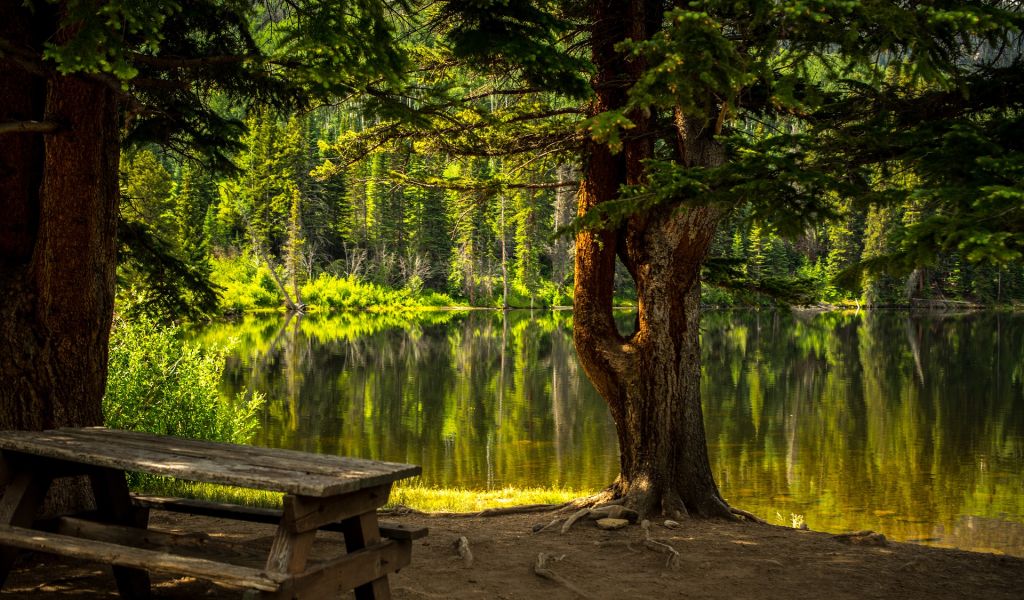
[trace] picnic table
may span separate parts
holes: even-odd
[[[357,600],[390,598],[387,575],[410,563],[412,541],[427,534],[426,528],[416,529],[379,523],[376,510],[386,503],[393,481],[420,474],[419,466],[179,438],[101,428],[68,428],[38,432],[0,430],[0,482],[6,485],[0,501],[0,589],[20,549],[38,551],[111,564],[121,597],[145,598],[150,592],[149,571],[207,579],[219,585],[248,591],[245,598],[329,598],[354,589]],[[190,500],[138,497],[129,494],[125,472],[141,472],[206,483],[229,485],[284,493],[281,511]],[[198,534],[176,534],[148,528],[148,516],[151,508],[278,524],[270,549],[259,553],[249,545],[233,544]],[[41,520],[36,518],[53,478],[86,475],[95,498],[96,511]],[[311,551],[318,530],[342,533],[347,551],[339,556],[322,557]]]

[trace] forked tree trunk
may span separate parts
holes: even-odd
[[[574,338],[582,366],[608,404],[616,426],[620,450],[620,475],[608,490],[612,496],[645,515],[664,514],[732,517],[730,509],[721,497],[710,468],[700,398],[699,304],[700,296],[699,272],[712,240],[718,217],[714,209],[703,207],[684,208],[669,206],[631,217],[616,230],[582,231],[576,241],[574,308]],[[597,99],[591,108],[592,114],[623,107],[626,101],[622,73],[636,75],[644,67],[636,61],[626,62],[613,46],[626,37],[642,40],[656,23],[653,12],[662,10],[657,2],[632,2],[627,16],[616,15],[617,3],[598,1],[592,43],[595,62],[600,68],[595,81]],[[642,183],[645,179],[645,160],[653,155],[653,145],[648,116],[637,111],[629,115],[635,126],[624,140],[622,153],[612,154],[606,145],[589,141],[588,156],[578,200],[578,210],[581,215],[618,196],[621,185]],[[677,159],[689,165],[714,166],[723,160],[721,149],[706,128],[679,115],[675,120],[677,135]],[[624,337],[618,332],[611,312],[616,257],[620,257],[637,284],[638,312],[634,331]]]
[[[0,429],[37,429],[102,424],[101,399],[104,394],[115,279],[119,139],[117,98],[110,87],[93,79],[60,76],[44,67],[33,68],[9,58],[0,58],[0,121],[39,120],[57,123],[60,128],[52,134],[21,133],[0,135],[0,219],[5,221],[0,265]],[[40,52],[43,39],[58,39],[43,8],[32,17],[16,3],[6,3],[0,13],[0,36],[20,48]]]

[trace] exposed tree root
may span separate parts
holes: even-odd
[[[555,527],[563,521],[563,518],[557,517],[546,525],[542,526],[535,526],[533,533],[538,534]]]
[[[582,508],[566,519],[561,528],[561,533],[565,535],[575,523],[584,518],[591,519],[613,518],[614,519],[625,519],[635,524],[639,519],[639,514],[635,511],[617,504],[609,504],[594,508]]]
[[[568,532],[569,530],[577,521],[590,514],[591,509],[587,508],[582,508],[566,519],[561,528],[560,533],[564,534]]]
[[[509,507],[486,509],[477,513],[466,513],[470,516],[484,517],[505,515],[512,514],[522,514],[538,512],[547,512],[559,510],[571,504],[571,502],[559,504],[540,504],[524,505]]]
[[[563,510],[578,510],[584,508],[590,508],[607,505],[620,505],[624,503],[625,499],[617,495],[616,491],[612,486],[596,494],[572,500],[562,507]]]
[[[612,487],[596,494],[560,504],[536,504],[487,509],[475,512],[420,511],[400,504],[381,513],[401,516],[413,514],[431,517],[488,517],[539,512],[574,511],[562,526],[563,534],[579,520],[589,515],[595,518],[603,516],[619,517],[603,512],[615,507],[621,507],[638,513],[641,518],[654,516],[658,509],[644,511],[636,508],[644,503],[628,496],[618,496]],[[759,524],[767,524],[764,520],[744,510],[730,506],[719,498],[712,498],[696,511],[698,516],[708,518],[721,518],[732,521],[747,521]],[[668,518],[679,521],[694,515],[677,496],[662,502],[660,506],[661,513]],[[556,523],[551,523],[536,532],[553,528]],[[636,522],[636,517],[629,516],[629,520]]]
[[[542,578],[552,581],[561,585],[576,595],[581,598],[589,598],[586,594],[572,583],[560,575],[547,568],[547,563],[548,559],[555,561],[561,560],[565,556],[557,557],[544,553],[539,553],[533,570],[536,575]]]
[[[461,536],[455,541],[454,545],[459,555],[462,559],[465,567],[472,567],[474,560],[473,552],[470,549],[468,540],[465,536]]]
[[[741,517],[746,520],[755,523],[762,525],[766,525],[768,522],[760,518],[747,511],[734,507],[729,506],[729,509],[732,514]]]
[[[678,551],[670,545],[656,540],[652,539],[650,532],[650,521],[644,520],[641,524],[644,534],[644,546],[654,551],[666,554],[666,566],[670,568],[678,568],[680,561],[680,555]]]

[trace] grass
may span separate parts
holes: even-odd
[[[594,492],[564,488],[519,488],[510,486],[495,490],[473,490],[458,488],[441,488],[412,484],[403,485],[399,484],[392,490],[387,507],[400,505],[424,512],[478,512],[485,509],[517,506],[531,504],[561,504]]]
[[[402,506],[425,512],[477,512],[489,508],[507,507],[530,504],[559,504],[594,493],[590,491],[554,487],[548,488],[539,487],[527,488],[507,487],[495,490],[474,490],[459,488],[445,488],[425,486],[417,483],[405,484],[399,483],[393,489],[385,509]],[[153,478],[132,491],[150,495],[180,497],[258,507],[280,508],[282,494],[236,487],[181,481],[165,478]]]

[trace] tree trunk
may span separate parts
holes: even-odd
[[[39,113],[42,120],[59,122],[61,130],[43,137],[38,134],[6,134],[2,143],[15,151],[3,153],[5,180],[2,205],[7,215],[16,215],[5,228],[2,262],[3,307],[0,311],[0,375],[3,381],[0,392],[4,407],[0,414],[0,428],[39,429],[65,425],[95,425],[101,423],[101,400],[105,387],[109,333],[113,309],[118,191],[118,108],[113,92],[102,83],[82,78],[53,75],[28,77],[6,61],[1,70],[3,97],[0,120],[22,116],[25,110]],[[7,26],[17,20],[3,14]],[[15,12],[29,22],[19,8]]]
[[[0,60],[0,121],[30,119],[58,122],[60,128],[51,134],[17,133],[3,135],[0,174],[0,207],[4,211],[0,263],[0,367],[0,429],[38,430],[56,427],[102,424],[101,402],[105,389],[110,326],[112,319],[115,279],[119,141],[119,105],[113,89],[93,78],[58,75],[42,64],[20,63],[8,56]],[[61,33],[54,33],[56,18],[43,9],[31,16],[21,7],[9,2],[0,12],[0,36],[21,49],[41,55],[44,38],[60,42]],[[57,503],[74,503],[77,492],[68,487]]]
[[[708,458],[700,396],[699,306],[700,292],[699,275],[716,227],[718,214],[711,208],[666,207],[631,217],[617,230],[582,231],[577,237],[575,262],[574,339],[583,368],[607,402],[616,425],[620,451],[620,475],[608,490],[612,496],[645,515],[732,517],[732,513],[717,489]],[[638,74],[644,66],[635,61],[626,62],[613,46],[626,37],[641,39],[652,26],[651,17],[661,7],[633,1],[625,18],[616,14],[616,3],[598,1],[592,41],[595,63],[601,67],[594,82],[597,98],[590,110],[594,114],[626,105],[621,73]],[[622,185],[643,183],[647,159],[653,154],[652,136],[647,134],[651,117],[638,111],[629,115],[635,126],[624,136],[622,153],[613,155],[606,145],[590,141],[577,207],[581,215],[616,197]],[[707,127],[676,114],[677,160],[688,165],[720,165],[724,155]],[[618,332],[611,312],[616,257],[620,257],[637,284],[638,312],[634,331],[626,337]]]
[[[502,309],[506,311],[510,309],[508,300],[509,296],[508,267],[507,266],[508,259],[507,250],[506,227],[505,218],[506,196],[503,191],[500,195],[500,220],[499,224],[501,248],[501,264],[503,292],[502,299]]]

